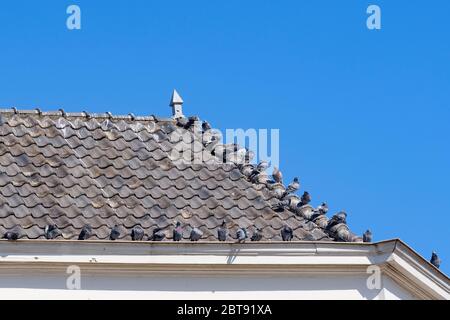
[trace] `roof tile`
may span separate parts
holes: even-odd
[[[92,239],[108,239],[110,230],[115,224],[122,228],[119,239],[131,240],[130,233],[133,226],[140,225],[149,235],[155,227],[163,228],[170,242],[174,219],[180,221],[184,229],[184,239],[188,239],[191,227],[199,227],[204,233],[202,240],[216,240],[218,228],[224,219],[229,223],[231,240],[239,227],[249,228],[249,235],[255,227],[261,230],[264,240],[281,240],[280,233],[282,227],[287,224],[293,228],[296,240],[330,240],[329,236],[315,224],[288,212],[276,213],[270,207],[276,200],[264,184],[253,184],[244,176],[236,165],[230,163],[222,164],[209,152],[205,151],[201,142],[194,141],[194,150],[199,151],[207,162],[189,163],[179,161],[175,151],[187,146],[195,135],[187,129],[177,127],[173,120],[144,117],[114,116],[107,114],[96,114],[28,111],[15,113],[11,110],[1,110],[0,117],[0,234],[16,226],[21,226],[21,238],[44,239],[44,229],[47,224],[56,224],[61,231],[63,239],[77,239],[81,229],[86,223],[93,227]]]

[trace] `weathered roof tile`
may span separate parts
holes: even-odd
[[[190,227],[200,228],[204,233],[202,240],[216,240],[218,228],[224,219],[229,222],[230,239],[234,238],[238,227],[248,228],[251,235],[253,227],[260,229],[264,240],[281,240],[280,232],[285,223],[293,227],[296,240],[330,240],[326,233],[312,222],[296,216],[291,212],[276,213],[270,208],[275,199],[263,184],[254,184],[247,180],[235,164],[220,164],[212,154],[204,152],[202,144],[195,140],[194,150],[205,153],[204,158],[208,162],[194,163],[179,162],[175,151],[186,146],[195,134],[185,129],[178,127],[173,120],[148,117],[115,116],[108,113],[98,114],[27,111],[6,110],[0,110],[0,235],[16,226],[21,226],[21,238],[44,239],[44,227],[49,224],[56,224],[61,231],[63,239],[76,239],[85,224],[91,225],[93,229],[92,239],[108,239],[111,228],[117,224],[121,229],[120,240],[131,240],[130,232],[134,226],[140,225],[148,235],[157,227],[163,228],[167,237],[166,242],[171,240],[174,220],[180,221],[185,229],[183,237],[186,241],[189,237]]]

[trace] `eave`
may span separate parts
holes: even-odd
[[[169,242],[89,241],[60,241],[22,240],[14,242],[0,241],[0,272],[19,275],[24,272],[45,273],[62,270],[70,265],[77,265],[85,272],[96,274],[120,273],[133,275],[150,273],[167,274],[222,274],[243,276],[247,274],[267,274],[274,273],[286,275],[338,275],[367,274],[367,266],[378,265],[382,272],[421,299],[450,299],[449,278],[400,240],[395,239],[374,243],[310,242],[251,242],[240,244],[233,242]]]

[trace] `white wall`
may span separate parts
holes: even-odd
[[[384,275],[381,290],[369,290],[366,285],[366,279],[365,275],[345,276],[328,276],[324,275],[310,276],[279,276],[275,275],[253,276],[207,276],[171,274],[167,275],[137,274],[133,276],[129,275],[111,274],[107,276],[88,274],[82,274],[81,283],[81,290],[66,290],[66,284],[67,274],[63,270],[49,274],[30,274],[16,275],[6,274],[0,275],[0,299],[147,299],[415,299],[412,295]]]
[[[142,242],[138,243],[90,241],[56,241],[0,241],[0,299],[199,299],[415,299],[449,299],[449,279],[399,240],[391,240],[374,244],[358,243],[294,242],[290,243],[264,242],[240,244],[232,243],[160,243]],[[81,291],[66,290],[67,266],[75,265],[81,267]],[[367,286],[368,267],[378,265],[382,274],[381,289],[370,290]]]

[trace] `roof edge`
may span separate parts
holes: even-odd
[[[136,121],[145,121],[168,122],[174,122],[175,120],[171,118],[158,117],[154,115],[144,116],[137,116],[131,113],[127,115],[115,115],[110,112],[99,113],[82,111],[83,112],[66,112],[62,109],[55,111],[42,111],[38,108],[34,109],[21,109],[21,110],[14,108],[0,108],[0,115],[17,115],[50,117],[67,118],[97,119],[104,120],[113,120]]]

